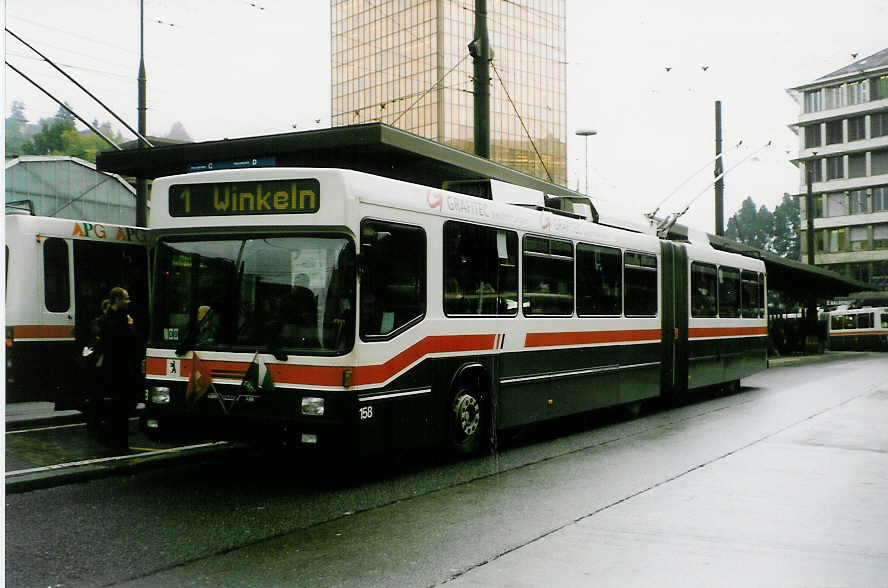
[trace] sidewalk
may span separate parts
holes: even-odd
[[[84,421],[85,416],[78,410],[55,411],[53,402],[17,402],[15,403],[7,403],[5,409],[6,430],[23,428],[48,424]]]

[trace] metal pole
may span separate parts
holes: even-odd
[[[490,53],[487,23],[487,0],[475,0],[475,21],[474,38],[468,47],[473,58],[474,90],[474,149],[476,155],[490,159],[490,140],[489,95],[490,73],[489,69]]]
[[[724,183],[722,171],[723,167],[720,155],[722,151],[721,105],[721,101],[716,100],[715,105],[715,149],[717,158],[716,160],[714,173],[717,179],[715,186],[715,233],[719,236],[724,236]]]
[[[806,221],[807,229],[806,233],[807,251],[807,260],[809,265],[813,267],[815,265],[814,236],[814,218],[812,184],[812,161],[820,162],[816,160],[807,160],[805,163],[807,188],[806,193]],[[807,294],[806,306],[807,324],[806,350],[810,350],[814,342],[810,337],[819,335],[817,328],[817,317],[816,296],[814,288],[809,288]]]
[[[812,162],[816,160],[807,160],[805,164],[807,184],[806,201],[806,221],[807,263],[812,266],[815,266],[814,236],[814,216],[813,205],[812,182]]]
[[[575,132],[576,135],[584,137],[585,141],[585,192],[587,195],[589,191],[588,188],[588,137],[597,134],[597,131],[590,129],[580,129]]]
[[[144,0],[140,0],[140,64],[138,78],[138,117],[139,145],[140,149],[148,147],[147,143],[144,139],[146,132],[146,75],[144,59]],[[147,227],[147,180],[139,176],[136,180],[136,226]]]

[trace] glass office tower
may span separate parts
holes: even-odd
[[[473,65],[467,47],[474,35],[473,0],[331,0],[332,126],[380,121],[468,152],[473,152]],[[488,30],[492,50],[490,112],[490,153],[493,160],[532,175],[562,184],[566,183],[566,0],[488,0]]]

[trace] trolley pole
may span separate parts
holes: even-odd
[[[469,45],[469,51],[473,58],[474,92],[474,150],[476,155],[490,159],[490,138],[489,95],[490,73],[489,68],[490,54],[489,39],[487,25],[487,0],[475,0],[475,20],[474,39]]]
[[[140,62],[138,78],[138,130],[140,135],[139,144],[140,149],[148,147],[144,139],[146,132],[146,75],[144,59],[144,0],[140,0]],[[147,179],[140,177],[136,179],[136,225],[140,227],[147,227]]]
[[[715,148],[716,158],[714,174],[717,179],[715,183],[715,233],[719,236],[724,236],[724,186],[722,156],[721,158],[722,148],[721,101],[716,99],[715,106]]]

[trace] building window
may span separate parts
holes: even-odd
[[[826,144],[834,144],[843,142],[843,120],[837,120],[826,123]]]
[[[888,149],[871,152],[871,175],[876,176],[874,175],[888,174]]]
[[[848,142],[866,139],[865,132],[865,117],[863,116],[848,118]]]
[[[888,74],[870,79],[870,100],[876,100],[888,98]]]
[[[842,98],[841,87],[839,86],[834,86],[832,87],[828,87],[824,89],[824,109],[832,109],[844,106]]]
[[[805,134],[805,148],[817,147],[821,145],[821,130],[819,124],[804,126]]]
[[[809,172],[811,182],[819,182],[823,180],[822,171],[822,164],[821,166],[822,159],[815,159],[809,160],[805,163],[806,168]]]
[[[850,233],[851,251],[861,251],[869,249],[868,226],[856,226],[851,228]]]
[[[859,104],[864,102],[864,81],[858,81],[854,82],[849,82],[846,87],[847,103],[849,105]]]
[[[831,253],[848,251],[850,248],[848,238],[848,227],[828,230],[829,237],[828,250]]]
[[[866,153],[857,153],[848,155],[848,166],[849,178],[862,177],[866,175]]]
[[[849,204],[850,214],[860,214],[868,212],[867,201],[867,194],[866,190],[853,190],[849,192]]]
[[[843,156],[839,155],[840,156],[826,157],[827,179],[830,180],[844,178]]]
[[[828,236],[829,238],[828,231],[824,230],[820,231],[815,231],[814,238],[815,249],[815,253],[819,252],[823,252],[827,250]]]
[[[830,217],[843,216],[848,215],[848,208],[847,208],[845,195],[842,191],[837,193],[831,193],[826,195],[827,203],[827,212],[826,216]]]
[[[888,186],[880,186],[872,188],[872,212],[888,211]]]
[[[870,137],[873,138],[888,135],[888,112],[883,112],[870,115],[871,122],[870,129]]]
[[[888,223],[884,223],[882,224],[877,224],[873,226],[873,249],[888,249]]]
[[[816,112],[821,110],[821,94],[820,90],[805,91],[805,112],[807,113]]]

